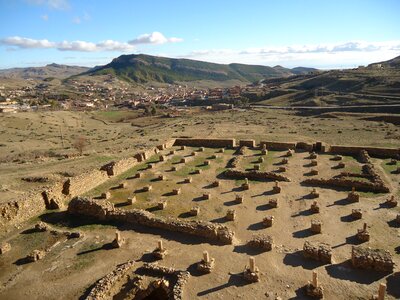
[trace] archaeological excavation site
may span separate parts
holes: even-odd
[[[23,199],[0,204],[0,224],[3,229],[0,252],[0,299],[171,299],[400,299],[400,241],[399,237],[400,215],[398,191],[400,174],[399,148],[330,145],[323,142],[274,142],[250,139],[243,140],[230,138],[218,139],[175,138],[125,158],[108,162],[102,166],[68,178],[42,190],[33,191]]]

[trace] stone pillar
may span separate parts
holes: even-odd
[[[163,242],[164,241],[160,240],[158,242],[158,248],[157,249],[161,251],[163,251]]]
[[[382,283],[381,282],[379,287],[378,294],[378,300],[383,300],[385,299],[386,289],[386,284]]]
[[[315,271],[313,271],[312,285],[316,288],[318,287],[318,273]]]
[[[203,259],[205,263],[209,263],[210,261],[209,253],[206,251],[204,251],[203,254]]]
[[[118,243],[121,239],[121,236],[119,231],[116,231],[115,235],[115,239]]]
[[[249,266],[250,272],[254,273],[255,271],[256,273],[255,259],[254,257],[250,257],[249,260]]]
[[[364,233],[366,230],[367,232],[367,223],[364,223],[363,228]]]

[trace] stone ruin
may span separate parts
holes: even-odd
[[[385,203],[388,207],[392,208],[397,207],[398,203],[398,201],[396,200],[394,195],[393,195],[385,201]]]
[[[348,194],[347,199],[350,202],[359,202],[360,194],[356,192],[354,187],[353,187],[351,192]]]
[[[189,212],[190,215],[193,216],[198,216],[200,213],[200,207],[196,206],[196,207],[191,208]]]
[[[269,216],[264,217],[262,221],[262,224],[266,227],[272,227],[274,218],[275,217],[271,215],[267,215]]]
[[[251,239],[247,241],[247,245],[250,247],[258,249],[265,251],[271,251],[273,246],[273,239],[270,235],[260,234],[256,234],[258,235],[253,235]]]
[[[386,284],[382,283],[380,283],[378,291],[378,294],[377,295],[373,295],[371,298],[371,300],[383,300],[385,299],[386,289],[387,288]]]
[[[271,198],[268,202],[269,207],[273,208],[277,208],[278,206],[278,199],[274,198],[272,200]]]
[[[354,268],[365,269],[371,269],[377,271],[392,273],[394,268],[394,262],[392,256],[389,251],[380,249],[375,249],[367,248],[360,246],[353,246],[351,256],[351,262]]]
[[[236,217],[236,211],[233,209],[229,209],[226,214],[226,220],[230,221],[234,221]]]
[[[169,299],[180,300],[184,300],[183,294],[183,290],[184,286],[190,278],[190,273],[186,271],[178,270],[171,268],[164,267],[154,263],[144,263],[141,269],[151,275],[156,275],[160,276],[169,282],[170,282],[168,290],[168,295]]]
[[[244,182],[241,186],[242,189],[245,190],[249,190],[250,188],[250,186],[248,178],[246,178],[245,177]]]
[[[115,270],[105,276],[97,281],[91,289],[85,299],[88,300],[103,300],[110,299],[112,296],[111,291],[114,285],[125,276],[126,276],[129,271],[134,267],[135,262],[134,260],[130,260],[123,264],[117,266]]]
[[[317,201],[315,201],[311,204],[310,211],[313,213],[319,213],[320,211],[320,207]]]
[[[121,222],[132,224],[137,224],[150,227],[163,229],[176,232],[197,236],[227,244],[231,244],[233,242],[234,232],[232,231],[226,226],[205,221],[186,221],[170,217],[166,218],[152,214],[152,213],[144,210],[136,209],[123,209],[115,208],[111,202],[104,200],[92,200],[87,198],[75,197],[70,202],[68,208],[68,213],[74,215],[78,215],[95,219],[100,221]]]
[[[324,263],[332,263],[332,249],[330,244],[306,241],[305,242],[303,246],[303,255],[305,258],[309,258]]]
[[[315,188],[310,192],[309,197],[312,198],[317,198],[319,197],[319,193]]]
[[[152,251],[153,256],[157,259],[162,259],[166,256],[168,252],[166,248],[163,245],[163,241],[161,240],[159,240],[157,246],[153,252]]]
[[[11,250],[11,246],[10,243],[4,243],[0,245],[0,255],[2,255],[7,252]]]
[[[111,242],[111,246],[114,248],[121,248],[124,243],[125,243],[125,239],[121,238],[121,235],[119,231],[116,231],[115,235],[115,239]]]
[[[321,233],[322,231],[322,221],[318,220],[311,220],[311,226],[310,228],[311,232],[317,234],[317,233]]]
[[[363,214],[361,209],[352,209],[352,211],[351,216],[355,219],[362,219]]]
[[[244,197],[243,195],[237,194],[235,196],[235,201],[238,205],[239,204],[243,203]]]
[[[209,253],[206,251],[204,251],[202,260],[198,263],[197,264],[197,270],[204,273],[210,273],[212,269],[213,269],[215,264],[215,260],[214,258],[210,258]]]
[[[273,187],[273,193],[277,194],[281,193],[281,187],[279,185],[278,181],[275,181],[275,185]]]
[[[246,266],[244,271],[243,274],[244,279],[249,282],[258,282],[260,279],[260,273],[258,267],[256,267],[255,263],[255,259],[254,257],[250,257],[249,260],[249,266]]]
[[[358,229],[357,232],[356,236],[358,240],[362,242],[366,242],[370,240],[370,234],[368,230],[367,223],[364,223],[363,227],[362,229]]]
[[[248,171],[230,170],[231,169],[224,171],[223,175],[227,178],[236,179],[242,179],[247,178],[250,180],[259,180],[268,181],[266,180],[283,181],[290,182],[289,178],[281,174],[279,174],[272,172],[264,172],[252,170],[253,171]]]
[[[316,271],[313,271],[313,275],[312,282],[308,282],[306,286],[306,292],[307,296],[309,296],[313,298],[322,299],[324,296],[324,291],[323,287],[319,284],[318,277],[318,275]]]
[[[35,262],[44,258],[46,254],[46,252],[42,250],[34,250],[29,254],[27,255],[26,260],[28,262]]]

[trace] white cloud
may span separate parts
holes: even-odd
[[[46,39],[41,40],[37,40],[33,39],[14,36],[15,37],[10,37],[0,40],[0,44],[2,45],[13,46],[19,48],[25,49],[40,48],[53,48],[55,47],[55,43],[51,42]]]
[[[70,8],[71,7],[68,1],[69,0],[26,0],[27,3],[34,5],[39,5],[46,6],[52,9],[59,10],[66,10]]]
[[[52,42],[45,39],[43,40],[38,40],[16,36],[0,39],[0,46],[12,47],[8,50],[25,49],[31,49],[35,48],[38,49],[53,48],[62,51],[80,51],[85,52],[108,51],[112,51],[127,52],[135,50],[136,45],[145,44],[162,44],[170,42],[171,43],[182,41],[182,39],[176,38],[166,38],[161,33],[155,32],[150,35],[146,34],[140,36],[134,40],[129,42],[122,42],[111,40],[107,40],[96,43],[84,41],[74,41]],[[79,24],[82,19],[78,19],[74,21]],[[85,18],[91,18],[88,14]]]
[[[271,46],[256,48],[250,48],[241,50],[221,49],[197,50],[181,56],[180,57],[209,61],[219,63],[232,63],[234,62],[252,64],[273,65],[279,64],[288,67],[300,66],[298,65],[322,68],[345,67],[351,67],[361,65],[365,65],[374,62],[386,60],[400,55],[400,40],[396,41],[374,42],[357,41],[353,41],[325,44],[294,45],[281,47]]]
[[[98,43],[95,43],[83,41],[71,41],[55,42],[51,42],[45,39],[43,40],[37,40],[26,38],[15,36],[17,37],[10,37],[0,40],[0,44],[9,47],[15,47],[9,49],[47,49],[52,48],[57,49],[61,51],[76,51],[85,52],[108,51],[114,51],[127,52],[135,50],[134,46],[127,43],[110,40],[102,41]]]
[[[128,43],[132,45],[145,44],[160,44],[171,43],[182,42],[183,40],[184,39],[173,37],[169,38],[165,37],[162,33],[158,32],[154,32],[150,34],[143,34],[139,36],[133,40],[129,41]]]
[[[49,18],[47,14],[45,14],[41,16],[41,19],[45,21],[48,21]]]

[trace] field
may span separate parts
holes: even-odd
[[[140,226],[117,223],[104,223],[68,215],[65,210],[48,211],[2,234],[2,240],[12,244],[12,251],[0,256],[0,299],[20,299],[28,296],[34,299],[53,298],[75,299],[86,296],[94,283],[121,263],[134,258],[136,273],[144,263],[152,261],[151,252],[161,238],[169,253],[159,264],[181,270],[188,270],[192,276],[185,287],[185,298],[190,299],[255,299],[279,296],[283,299],[306,299],[303,287],[311,278],[313,270],[317,271],[327,299],[366,299],[376,292],[380,282],[387,283],[388,299],[398,299],[400,295],[398,270],[390,274],[352,269],[350,262],[351,247],[360,243],[355,237],[357,230],[367,223],[371,239],[362,246],[390,250],[395,263],[399,264],[398,226],[393,221],[400,212],[398,207],[389,209],[383,204],[389,194],[361,193],[361,202],[351,203],[346,200],[349,189],[323,188],[317,187],[320,213],[314,215],[309,208],[313,202],[309,195],[313,187],[301,182],[311,177],[309,153],[300,151],[289,157],[285,174],[291,182],[279,182],[283,192],[276,195],[273,191],[274,181],[250,181],[250,190],[241,189],[243,181],[224,177],[228,160],[237,155],[237,149],[226,149],[222,154],[218,148],[206,148],[200,153],[198,147],[174,147],[165,150],[88,192],[85,196],[95,199],[105,192],[110,192],[110,200],[118,210],[142,209],[161,217],[171,217],[186,221],[196,220],[225,225],[236,233],[233,245],[224,245],[193,236]],[[302,116],[294,111],[260,109],[213,112],[195,110],[174,111],[177,117],[167,118],[163,116],[143,117],[137,111],[69,112],[45,112],[2,115],[0,121],[4,129],[1,133],[1,173],[0,177],[2,201],[12,200],[28,190],[39,189],[52,182],[136,153],[141,149],[160,144],[169,138],[186,137],[219,138],[223,137],[275,141],[321,141],[334,144],[366,145],[386,147],[399,147],[399,131],[396,125],[382,121],[371,121],[366,114],[333,113],[320,115]],[[262,155],[260,148],[247,148],[237,168],[244,171],[253,169],[259,163],[261,171],[277,173],[287,151],[268,151],[268,155]],[[336,169],[331,154],[322,154],[317,157],[319,177],[330,178],[344,172],[361,174],[362,165],[357,157],[343,156],[344,169]],[[302,257],[301,250],[306,240],[329,243],[334,251],[332,264],[322,264]],[[389,159],[374,158],[373,163],[393,195],[399,196],[399,177]],[[255,234],[270,234],[274,241],[273,250],[265,252],[249,247],[246,243]],[[250,284],[240,277],[250,256],[254,256],[261,273],[260,282]],[[210,274],[200,276],[195,268],[205,249],[215,261],[215,268]],[[23,258],[34,249],[47,249],[45,258],[35,263],[26,263]],[[120,249],[107,247],[114,237],[117,228],[126,242]],[[73,145],[78,136],[86,136],[88,143],[80,157]],[[312,219],[323,220],[323,234],[313,234],[308,230]],[[56,231],[35,232],[31,228],[40,220]],[[125,277],[118,285],[126,287],[115,292],[121,300],[131,282]],[[362,220],[353,220],[350,215],[353,208],[360,208],[364,214]],[[77,239],[65,239],[65,231],[80,231],[84,236]],[[274,216],[273,226],[267,228],[261,222],[266,215]],[[236,220],[228,221],[225,216],[229,209],[236,210]],[[244,201],[240,205],[234,201],[237,194],[243,195]],[[278,199],[278,208],[272,208],[268,203],[272,199]],[[189,211],[195,207],[200,208],[198,216],[192,216]],[[46,178],[41,182],[31,182],[25,178]],[[167,201],[166,209],[157,208],[160,201]],[[144,192],[142,187],[152,185],[152,191]],[[126,201],[135,196],[136,200],[132,205]],[[203,194],[211,194],[210,200],[203,199]],[[164,155],[166,160],[159,163],[159,155]],[[183,181],[188,177],[193,178],[191,184]],[[219,187],[211,185],[215,180],[219,180]],[[172,193],[174,189],[180,189],[178,196]],[[369,181],[361,176],[355,180]],[[118,188],[119,183],[125,183],[124,188]],[[157,179],[160,174],[166,177],[162,180]],[[134,178],[137,173],[143,174],[140,178]]]

